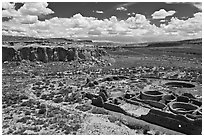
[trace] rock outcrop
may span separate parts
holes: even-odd
[[[10,61],[14,60],[16,55],[17,55],[17,51],[13,48],[9,47],[2,47],[2,61]]]
[[[3,45],[2,50],[2,61],[19,61],[23,60],[38,61],[44,62],[61,61],[70,61],[78,59],[83,60],[89,60],[93,58],[93,57],[96,58],[102,56],[106,54],[104,50],[103,52],[103,49],[95,48],[81,48],[75,47],[77,48],[71,47],[64,47],[60,46],[54,47],[50,46],[34,45],[24,46],[18,47],[12,46],[7,46]]]

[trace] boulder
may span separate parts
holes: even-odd
[[[55,97],[57,98],[53,98],[53,100],[55,103],[59,103],[63,102],[63,98],[61,97]]]
[[[67,58],[66,56],[67,61],[70,61],[75,60],[76,56],[75,53],[76,55],[76,49],[72,48],[70,49],[68,49],[67,52]]]
[[[14,48],[10,47],[2,47],[2,59],[3,63],[5,61],[13,61],[17,53],[15,52],[17,52]]]
[[[99,92],[99,97],[100,95],[103,99],[105,103],[106,102],[108,97],[106,95],[104,92]]]
[[[36,61],[37,59],[37,49],[32,47],[29,48],[31,48],[31,52],[29,56],[29,60],[32,61]]]
[[[46,51],[48,60],[50,63],[50,61],[54,61],[54,52],[52,48],[46,47]]]
[[[48,62],[48,56],[46,50],[46,48],[44,47],[38,47],[37,50],[38,59],[36,60],[44,62]]]
[[[57,52],[58,60],[59,61],[65,61],[66,59],[67,54],[67,50],[65,48],[61,47],[57,47],[53,49]]]
[[[46,108],[42,108],[38,110],[38,114],[44,114],[46,112]]]
[[[78,56],[80,59],[85,60],[86,58],[84,54],[84,50],[78,50]]]
[[[18,51],[20,51],[20,56],[21,60],[29,60],[31,54],[32,48],[33,47],[22,47],[24,48],[19,48]]]
[[[98,98],[93,98],[92,101],[92,105],[99,107],[103,107],[104,103],[103,98],[100,96],[96,97]]]

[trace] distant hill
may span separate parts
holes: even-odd
[[[179,41],[174,41],[156,42],[138,43],[126,44],[122,43],[108,42],[94,42],[91,40],[76,40],[64,38],[38,38],[32,37],[18,36],[14,36],[2,35],[2,42],[24,42],[41,41],[47,41],[52,43],[53,42],[68,42],[72,43],[76,42],[83,43],[92,43],[92,42],[99,47],[127,47],[125,48],[130,47],[161,47],[178,46],[184,44],[197,44],[202,45],[202,38],[196,39],[191,39]]]
[[[48,38],[44,40],[46,40],[52,42],[73,42],[74,40],[73,39],[61,38]]]
[[[37,41],[41,41],[56,42],[92,42],[92,40],[76,40],[65,38],[40,38],[30,37],[20,36],[16,36],[2,35],[2,42],[24,42]]]
[[[30,41],[39,40],[43,40],[43,39],[31,37],[20,36],[16,36],[2,35],[2,39],[3,43],[5,41],[14,41],[19,42]]]
[[[191,39],[179,41],[173,41],[161,42],[157,42],[149,43],[148,42],[147,47],[165,47],[174,46],[178,46],[184,44],[196,44],[200,45],[201,44],[202,46],[202,38],[198,38],[200,39]]]

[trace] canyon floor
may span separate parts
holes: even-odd
[[[161,47],[122,49],[114,50],[106,49],[108,56],[103,57],[106,62],[100,63],[96,63],[92,61],[88,61],[80,62],[76,61],[66,62],[53,62],[43,63],[38,61],[34,62],[29,61],[13,62],[2,62],[2,135],[65,135],[69,134],[76,135],[133,135],[137,134],[142,135],[146,134],[151,135],[155,135],[172,134],[176,135],[183,134],[168,129],[147,123],[142,123],[138,121],[133,122],[128,118],[122,115],[117,115],[104,109],[93,106],[90,100],[83,96],[85,92],[97,93],[101,87],[106,87],[111,95],[121,94],[128,90],[135,92],[139,92],[145,88],[149,87],[157,89],[162,88],[162,82],[174,79],[185,81],[189,81],[195,84],[195,88],[190,89],[174,90],[179,94],[186,93],[190,93],[202,100],[202,45],[191,45],[185,46],[171,47],[165,48]],[[133,79],[134,78],[140,81],[131,86],[131,80],[125,81],[117,81],[100,83],[96,86],[86,86],[87,80],[92,81],[109,76],[110,75],[122,75]]]

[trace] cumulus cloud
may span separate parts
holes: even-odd
[[[11,16],[13,19],[6,21],[2,22],[2,35],[9,35],[41,37],[47,38],[52,37],[78,38],[85,38],[97,40],[112,40],[124,42],[141,42],[152,41],[173,40],[177,40],[189,38],[194,38],[201,37],[202,27],[202,12],[195,13],[193,17],[188,19],[179,19],[173,16],[168,24],[161,24],[159,27],[153,24],[151,24],[149,19],[147,19],[145,15],[140,14],[136,14],[131,16],[124,20],[120,20],[115,16],[101,20],[93,17],[86,17],[81,15],[80,13],[76,14],[69,18],[64,18],[54,17],[50,19],[43,21],[38,20],[38,14],[49,14],[54,12],[50,9],[47,9],[48,4],[36,4],[33,10],[30,5],[24,5],[17,11],[11,6],[5,10],[4,15]],[[35,10],[37,6],[39,9],[39,13]],[[164,19],[159,22],[165,21]]]
[[[161,24],[162,23],[166,22],[166,20],[160,20]]]
[[[20,15],[21,14],[17,13],[19,12],[13,9],[6,9],[8,10],[3,10],[2,13],[2,17],[16,17]]]
[[[137,13],[131,12],[133,13],[127,13],[128,16],[133,16]]]
[[[15,4],[15,3],[6,2],[2,2],[2,7],[4,10],[9,9],[14,9],[15,7],[14,8]]]
[[[126,8],[121,6],[122,7],[117,7],[116,10],[121,11],[126,11],[127,9]]]
[[[164,19],[168,16],[171,16],[175,14],[177,12],[172,10],[168,11],[164,10],[166,9],[161,9],[158,11],[156,11],[151,15],[153,19]]]
[[[45,7],[49,6],[48,5],[48,3],[46,2],[26,2],[18,11],[23,15],[38,15],[36,16],[41,15],[45,15],[55,13],[50,9]]]
[[[187,38],[189,35],[189,38],[192,38],[192,36],[198,37],[202,37],[202,13],[200,12],[194,14],[194,17],[190,18],[186,20],[181,20],[175,17],[172,17],[170,21],[167,25],[162,24],[160,28],[164,30],[166,34],[174,34],[182,36]]]
[[[47,8],[45,8],[49,5],[45,2],[25,2],[23,6],[18,10],[15,10],[15,3],[3,3],[2,6],[5,10],[2,11],[2,17],[8,17],[12,18],[10,22],[19,23],[31,24],[37,22],[38,18],[38,16],[42,15],[46,15],[54,13],[51,9]]]
[[[79,37],[96,36],[100,37],[109,36],[113,37],[114,36],[135,36],[142,35],[153,29],[150,29],[151,25],[144,15],[138,14],[134,17],[131,17],[126,20],[118,20],[117,17],[113,16],[111,18],[102,20],[98,20],[97,18],[89,17],[84,17],[80,14],[76,14],[72,16],[74,17],[68,18],[61,18],[55,17],[48,20],[42,21],[36,20],[36,18],[30,18],[32,17],[27,15],[28,19],[23,20],[20,18],[15,18],[11,21],[5,22],[3,22],[3,28],[8,30],[12,30],[8,33],[11,33],[11,31],[15,31],[14,35],[15,33],[16,35],[16,28],[19,29],[16,27],[13,26],[23,26],[24,30],[24,33],[27,33],[30,37],[30,35],[48,37],[52,36],[55,37]],[[19,22],[23,24],[24,25],[18,24],[11,24],[15,21],[16,23]],[[31,24],[27,24],[26,20],[29,20],[29,22],[34,22]],[[35,17],[37,16],[32,16]],[[32,30],[34,31],[29,31]]]
[[[17,12],[15,9],[15,3],[6,2],[2,2],[2,9],[3,9],[2,13],[2,17],[6,17],[19,16],[18,10]]]
[[[38,21],[38,17],[37,16],[33,16],[27,15],[23,17],[13,18],[12,21],[15,22],[25,24],[32,24]]]
[[[94,11],[99,14],[103,14],[105,12],[101,11],[100,11],[96,10],[98,11]]]
[[[101,31],[96,29],[91,29],[93,30],[89,30],[88,34],[91,35],[101,35]]]

